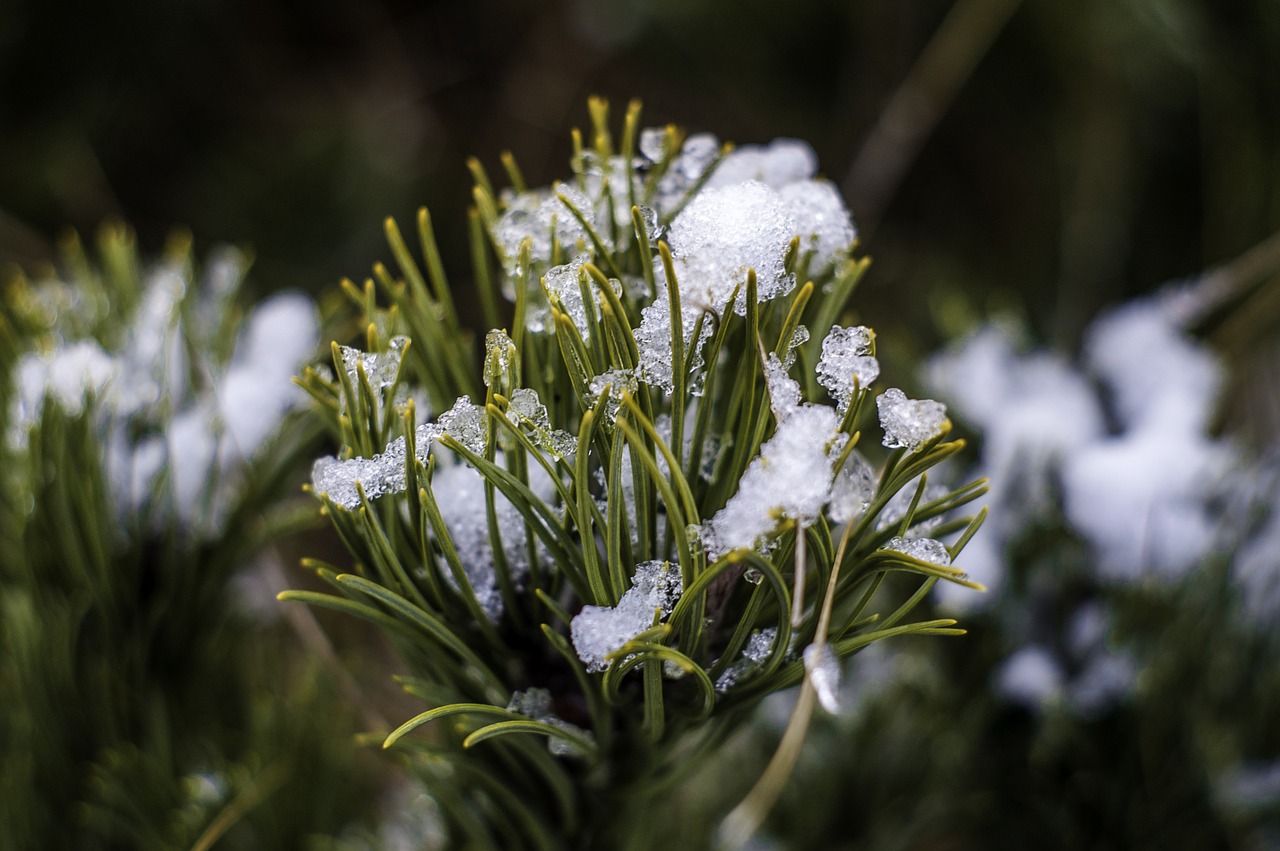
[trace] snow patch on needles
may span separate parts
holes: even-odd
[[[579,657],[585,664],[588,672],[606,671],[612,662],[607,657],[621,648],[638,634],[654,625],[656,616],[661,620],[673,611],[682,591],[682,580],[678,567],[667,561],[650,561],[637,565],[631,587],[624,593],[615,607],[585,605],[572,620],[570,627],[572,642]]]
[[[847,438],[838,432],[839,418],[833,409],[815,405],[802,405],[779,423],[773,436],[761,446],[760,454],[751,462],[739,483],[738,491],[703,527],[703,539],[709,562],[737,549],[759,547],[787,519],[806,526],[815,521],[830,499],[834,463]]]
[[[312,467],[312,488],[317,495],[326,495],[333,503],[351,511],[358,509],[362,505],[358,489],[362,489],[370,501],[384,495],[403,492],[406,486],[405,470],[407,447],[404,437],[399,437],[387,444],[383,452],[368,458],[359,457],[343,460],[328,456],[318,459]],[[433,443],[447,434],[476,455],[484,452],[483,411],[464,395],[433,424],[419,425],[415,430],[416,457],[425,463]]]
[[[502,617],[504,606],[497,579],[496,566],[488,524],[485,480],[478,471],[468,465],[458,463],[437,467],[431,486],[441,515],[470,585],[483,611],[495,624]],[[494,489],[494,505],[503,552],[513,579],[518,583],[530,570],[525,518],[502,492]],[[555,494],[554,484],[539,464],[530,466],[528,485],[538,499],[549,501]],[[454,585],[453,573],[447,572],[445,577]]]

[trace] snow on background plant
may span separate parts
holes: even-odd
[[[3,444],[0,448],[0,624],[0,687],[5,695],[0,737],[0,845],[9,848],[165,848],[209,845],[229,834],[237,842],[286,847],[294,835],[325,825],[334,831],[356,815],[369,793],[359,789],[343,739],[318,722],[318,701],[333,696],[308,664],[290,670],[284,655],[268,650],[288,634],[252,614],[263,607],[237,591],[245,566],[298,524],[296,506],[284,486],[319,434],[292,374],[314,357],[320,332],[318,311],[308,296],[281,293],[242,313],[239,290],[249,263],[243,252],[224,248],[198,272],[187,236],[177,236],[160,259],[144,264],[127,229],[108,225],[92,258],[71,237],[62,272],[8,281],[0,317],[0,349],[9,379],[2,384]],[[328,816],[281,803],[284,786],[331,808]],[[289,708],[268,696],[277,688],[289,689]],[[332,717],[348,724],[346,709]]]

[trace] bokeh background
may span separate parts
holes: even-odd
[[[876,265],[860,304],[878,326],[906,322],[930,345],[929,299],[959,293],[984,311],[993,304],[1024,312],[1042,337],[1068,345],[1099,307],[1229,259],[1280,227],[1280,6],[1269,0],[1087,0],[1068,3],[1007,0],[796,0],[622,0],[554,2],[363,2],[259,3],[242,0],[77,4],[6,0],[0,7],[0,260],[28,263],[53,256],[54,236],[67,225],[91,232],[105,217],[124,217],[138,227],[144,248],[159,246],[170,227],[190,227],[202,244],[232,240],[255,248],[257,287],[319,290],[347,275],[359,279],[383,250],[381,217],[432,207],[450,267],[465,270],[464,210],[470,199],[465,157],[475,155],[496,171],[500,150],[511,149],[533,185],[566,174],[569,127],[585,124],[585,96],[642,97],[651,123],[674,122],[742,143],[795,135],[815,145],[825,174],[843,186]],[[885,123],[885,106],[912,92],[923,107]]]

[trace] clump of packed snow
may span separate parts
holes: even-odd
[[[745,283],[749,268],[756,273],[759,300],[763,302],[787,293],[795,286],[794,277],[784,267],[785,255],[797,227],[784,202],[775,191],[757,181],[701,191],[672,223],[667,238],[670,246],[682,300],[694,307],[722,312],[735,289]],[[742,291],[732,305],[739,315],[745,312],[746,294]]]
[[[837,188],[827,180],[806,180],[785,185],[778,191],[796,222],[797,233],[801,237],[800,250],[809,255],[808,271],[811,275],[828,269],[847,256],[857,234],[852,218]]]
[[[589,672],[602,672],[610,666],[609,657],[636,636],[673,611],[682,591],[682,580],[678,566],[665,561],[651,561],[637,565],[631,587],[624,593],[615,607],[585,605],[572,621],[570,631],[574,648]]]
[[[716,161],[720,151],[720,144],[717,138],[709,133],[695,133],[685,139],[678,154],[670,159],[667,170],[658,183],[656,201],[657,210],[664,216],[672,213],[687,200],[689,194]],[[665,158],[667,144],[665,129],[653,128],[665,136],[660,143],[654,131],[649,131],[647,157],[656,162]],[[661,144],[661,155],[653,156],[658,153]],[[642,145],[646,139],[642,133]]]
[[[947,422],[945,405],[930,399],[913,400],[908,398],[899,388],[891,388],[876,398],[880,424],[885,433],[883,443],[888,448],[905,448],[912,451],[918,450],[923,444],[940,436],[943,432]]]
[[[527,240],[530,245],[530,262],[545,267],[552,261],[553,237],[567,257],[576,255],[578,242],[587,240],[587,232],[570,208],[571,203],[592,226],[596,226],[592,204],[585,194],[572,186],[561,184],[549,190],[540,190],[526,193],[511,198],[494,228],[494,238],[503,255],[505,273],[513,280],[521,274],[518,263],[521,245]]]
[[[766,145],[743,145],[734,149],[721,160],[705,185],[706,189],[711,189],[754,181],[776,189],[781,189],[789,185],[812,178],[817,171],[818,163],[816,154],[808,143],[798,139],[778,138]]]
[[[699,192],[672,223],[667,236],[681,302],[681,318],[687,347],[698,353],[711,332],[711,323],[704,324],[702,336],[696,341],[691,338],[699,313],[706,311],[720,317],[732,301],[735,312],[745,313],[745,284],[749,270],[756,272],[758,301],[764,302],[787,293],[795,286],[794,276],[785,270],[787,248],[795,232],[795,223],[778,193],[759,183],[752,182]],[[642,311],[642,322],[635,335],[640,348],[641,378],[647,382],[671,390],[671,320],[669,304],[662,290],[671,285],[663,274],[657,299]]]

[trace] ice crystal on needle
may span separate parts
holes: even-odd
[[[409,342],[407,337],[399,336],[391,339],[388,343],[388,351],[384,353],[374,353],[364,352],[349,346],[341,346],[340,351],[344,369],[353,385],[358,387],[358,371],[362,367],[371,388],[375,391],[388,389],[393,385],[400,371],[404,352]]]
[[[528,717],[564,731],[578,738],[594,743],[593,734],[565,721],[554,714],[552,697],[550,691],[544,688],[532,688],[514,692],[508,704],[508,710]],[[548,748],[552,754],[560,756],[584,756],[582,749],[570,739],[553,736],[548,740]]]
[[[638,386],[634,371],[625,369],[613,369],[596,376],[589,382],[589,391],[598,399],[607,392],[609,397],[605,407],[604,414],[606,421],[613,422],[617,417],[621,404],[621,400],[624,393],[636,394]]]
[[[895,537],[885,544],[883,549],[898,552],[916,559],[922,561],[942,566],[949,566],[952,561],[948,550],[942,543],[934,539],[926,538],[917,538]]]
[[[513,341],[504,330],[496,329],[488,331],[485,340],[485,357],[483,379],[486,386],[491,387],[507,375],[517,354]]]
[[[877,485],[877,477],[875,471],[867,460],[856,449],[851,452],[832,483],[829,512],[831,519],[838,523],[848,522],[861,515],[875,496]]]
[[[588,308],[583,299],[580,281],[584,267],[591,257],[585,253],[577,256],[567,264],[554,267],[547,271],[544,280],[547,291],[559,301],[561,307],[586,341],[590,338],[586,314]]]
[[[883,444],[891,448],[905,448],[914,451],[927,442],[942,434],[946,423],[946,410],[943,404],[930,399],[916,400],[909,399],[900,389],[890,388],[877,399],[880,424],[885,433]]]
[[[878,361],[871,355],[874,332],[864,326],[846,328],[836,325],[823,340],[822,353],[817,366],[817,379],[837,402],[841,414],[848,409],[856,388],[866,388],[878,378],[880,369]]]

